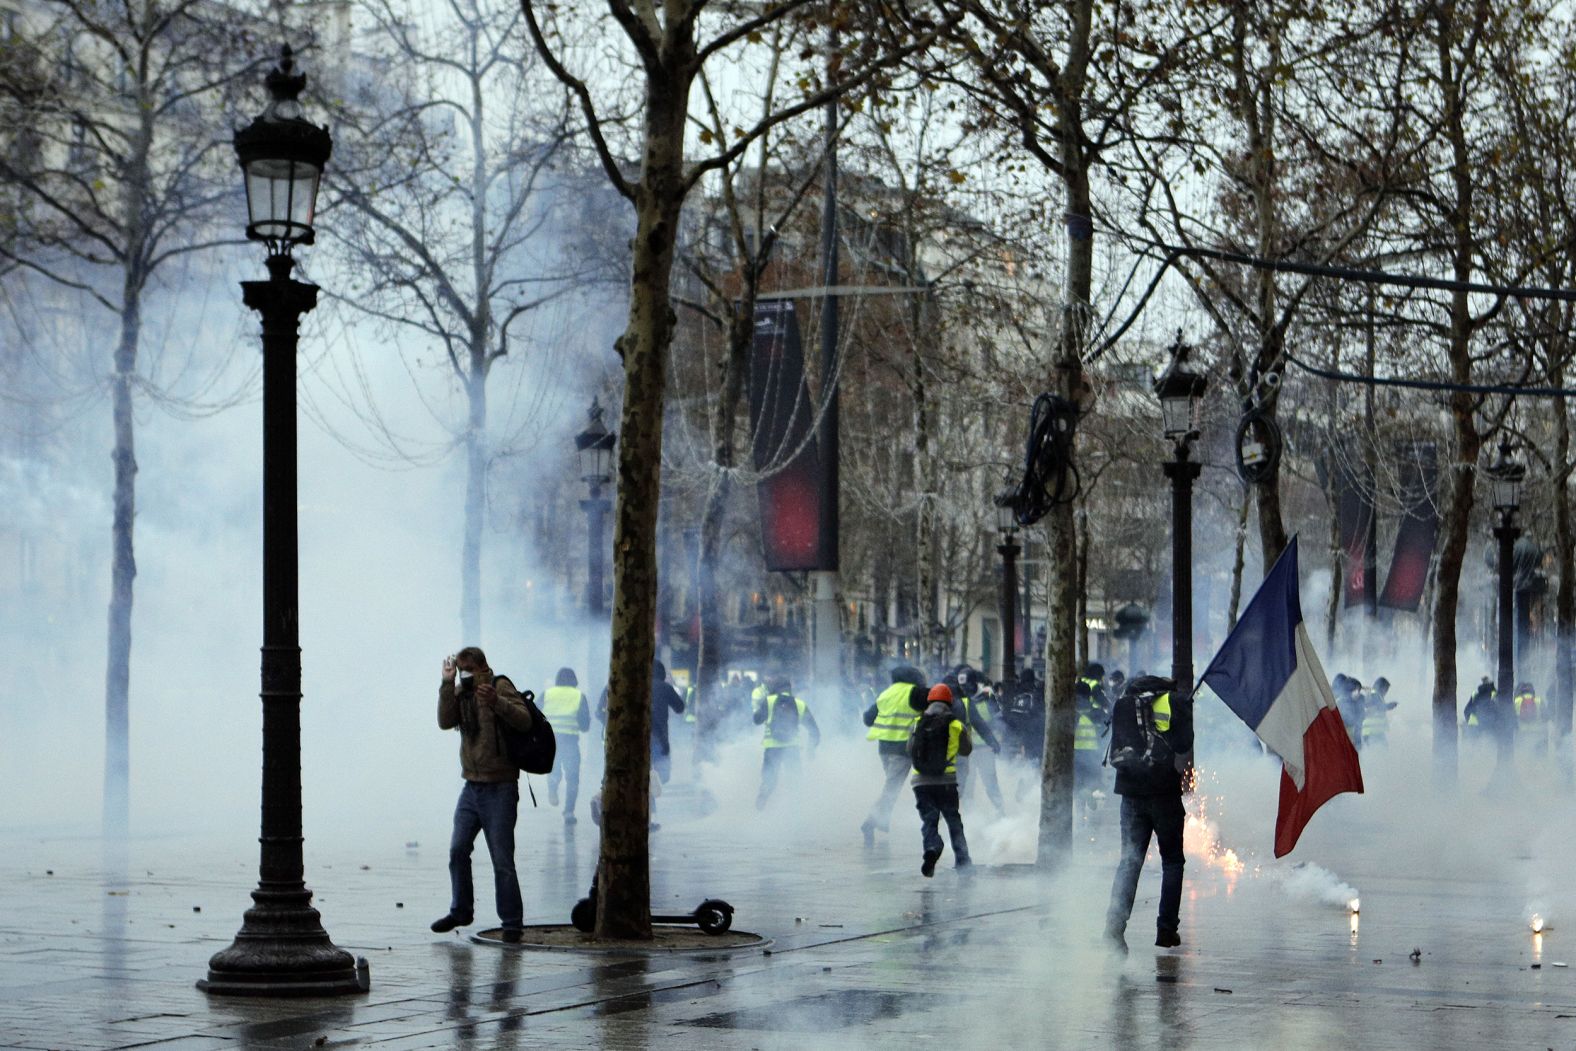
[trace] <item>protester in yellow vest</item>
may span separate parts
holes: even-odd
[[[863,713],[863,721],[869,728],[867,740],[875,741],[884,774],[883,789],[861,825],[865,846],[873,846],[875,831],[888,832],[891,812],[911,767],[906,748],[911,731],[925,705],[925,676],[919,669],[909,665],[899,665],[891,669],[891,683]]]
[[[788,679],[781,677],[771,683],[764,701],[754,711],[753,722],[764,725],[762,778],[756,801],[756,809],[763,809],[784,772],[791,778],[797,774],[803,749],[805,733],[809,733],[811,750],[820,744],[820,731],[805,702],[792,696]]]
[[[1389,681],[1381,675],[1367,692],[1364,700],[1363,713],[1362,734],[1364,747],[1386,747],[1388,732],[1388,713],[1396,707],[1396,703],[1387,701],[1387,694],[1390,687]]]
[[[1548,742],[1548,715],[1544,699],[1538,695],[1530,683],[1519,683],[1513,702],[1517,735],[1530,745],[1531,753],[1541,755],[1546,753]]]
[[[553,729],[556,740],[556,758],[548,781],[550,805],[558,805],[560,780],[566,783],[563,812],[565,825],[574,825],[577,819],[574,813],[578,796],[581,759],[579,737],[590,728],[589,704],[583,692],[579,690],[575,672],[566,666],[558,671],[554,685],[545,691],[540,708]]]

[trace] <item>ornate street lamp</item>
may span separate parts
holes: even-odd
[[[1017,680],[1016,655],[1017,615],[1017,559],[1022,550],[1016,538],[1018,524],[1016,510],[1011,501],[1012,491],[1008,489],[995,497],[996,524],[1004,539],[997,549],[1003,560],[1003,570],[1001,596],[1001,614],[1003,629],[1003,652],[1002,681],[1009,684]]]
[[[1179,331],[1171,350],[1171,362],[1154,383],[1154,391],[1161,401],[1163,435],[1173,442],[1173,458],[1163,464],[1164,475],[1172,482],[1173,657],[1174,700],[1190,698],[1193,680],[1191,605],[1191,520],[1192,484],[1201,474],[1201,466],[1190,459],[1191,442],[1199,436],[1195,424],[1197,409],[1207,387],[1207,378],[1187,368],[1188,345],[1183,342]]]
[[[605,521],[612,504],[602,493],[602,487],[611,483],[616,434],[608,430],[603,422],[603,410],[595,396],[588,412],[588,427],[574,438],[581,479],[589,485],[589,496],[579,503],[588,516],[589,562],[587,593],[587,607],[597,619],[606,615],[606,609],[603,584],[605,565]]]
[[[1527,468],[1514,458],[1513,449],[1508,439],[1501,439],[1497,460],[1486,469],[1490,480],[1492,505],[1499,519],[1492,532],[1498,543],[1498,625],[1498,654],[1496,711],[1497,751],[1495,783],[1508,784],[1514,780],[1514,739],[1516,720],[1513,706],[1515,669],[1513,611],[1515,564],[1515,544],[1521,533],[1516,518]]]
[[[299,318],[315,306],[317,287],[291,279],[293,246],[313,243],[312,223],[319,180],[332,148],[328,131],[303,120],[298,97],[305,84],[286,45],[278,66],[265,78],[272,100],[263,114],[235,135],[235,147],[244,175],[248,209],[247,236],[267,245],[269,280],[242,282],[243,302],[261,315],[263,335],[263,635],[261,681],[263,712],[262,796],[259,882],[234,943],[211,958],[207,978],[197,986],[208,993],[256,996],[319,996],[366,991],[370,986],[367,964],[331,943],[305,884],[302,845],[300,742],[301,666],[298,627],[299,616],[297,527],[296,358]]]

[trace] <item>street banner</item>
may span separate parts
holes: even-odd
[[[1377,587],[1377,582],[1369,583],[1366,578],[1366,553],[1369,534],[1375,526],[1372,481],[1365,469],[1349,465],[1343,458],[1337,457],[1334,468],[1337,491],[1337,509],[1340,543],[1343,555],[1343,602],[1347,608],[1364,605],[1367,586]]]
[[[794,571],[832,568],[823,565],[821,537],[821,469],[813,429],[815,408],[807,386],[797,317],[792,300],[758,302],[755,308],[754,335],[749,374],[749,395],[753,467],[762,477],[757,486],[765,564],[769,571]]]
[[[1379,606],[1414,612],[1419,609],[1437,539],[1438,518],[1434,496],[1437,480],[1437,452],[1434,443],[1417,443],[1402,449],[1400,482],[1405,511],[1398,528],[1391,562],[1383,590],[1378,600]]]
[[[1293,537],[1200,679],[1283,761],[1273,854],[1278,858],[1290,853],[1315,811],[1340,792],[1364,792],[1358,756],[1338,711],[1336,701],[1306,631],[1300,606],[1297,537]]]

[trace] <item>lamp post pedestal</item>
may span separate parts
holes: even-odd
[[[261,678],[263,710],[263,760],[259,882],[234,943],[210,958],[208,977],[196,984],[207,993],[255,996],[322,996],[366,991],[370,984],[367,966],[330,942],[304,881],[301,809],[300,726],[301,680],[298,595],[296,354],[299,318],[315,306],[317,287],[290,279],[293,260],[277,253],[267,260],[271,280],[243,282],[243,302],[262,315],[263,338],[264,618]]]

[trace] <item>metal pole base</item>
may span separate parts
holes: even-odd
[[[370,987],[370,970],[364,958],[356,958],[333,944],[321,924],[319,912],[310,906],[310,891],[274,893],[258,890],[252,893],[256,905],[245,913],[243,925],[231,946],[211,957],[207,978],[196,983],[199,990],[216,995],[291,997],[329,996],[367,992]]]

